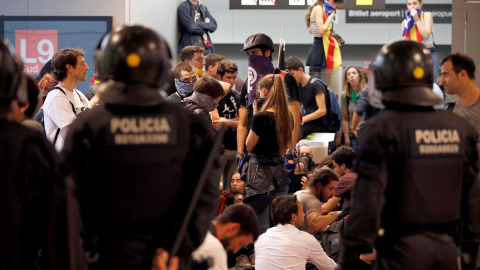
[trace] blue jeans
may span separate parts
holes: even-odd
[[[258,215],[258,219],[260,231],[260,234],[263,234],[268,229],[271,227],[270,220],[270,205],[268,205],[264,210],[264,211],[259,214]],[[287,184],[288,185],[283,185],[279,187],[275,190],[275,193],[274,197],[278,196],[279,195],[284,195],[288,194],[289,185]]]
[[[436,84],[436,79],[437,79],[441,72],[440,66],[439,65],[437,56],[436,51],[432,52],[431,50],[431,54],[433,62],[433,66],[434,76],[433,80]]]

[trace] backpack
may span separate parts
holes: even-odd
[[[345,223],[348,216],[350,206],[343,210],[336,219],[321,233],[319,241],[324,250],[327,255],[335,261],[339,259],[340,254],[341,238],[345,229]]]
[[[326,108],[327,112],[326,115],[320,118],[324,124],[327,132],[338,132],[340,129],[342,119],[341,116],[341,112],[339,104],[336,96],[322,80],[318,78],[312,78],[312,81],[319,81],[324,87],[326,89],[328,94],[325,97]]]

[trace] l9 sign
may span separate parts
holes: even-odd
[[[16,54],[20,56],[24,64],[24,71],[28,74],[39,74],[40,70],[47,61],[51,59],[57,50],[58,40],[58,30],[15,30],[15,46]]]

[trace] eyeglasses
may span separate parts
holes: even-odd
[[[200,62],[202,62],[206,59],[203,57],[195,57],[197,58],[192,58]]]
[[[193,77],[192,79],[188,79],[188,78],[185,80],[181,80],[179,79],[177,80],[183,83],[193,83],[197,81],[197,76]]]

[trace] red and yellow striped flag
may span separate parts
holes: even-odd
[[[337,68],[341,66],[342,65],[342,61],[340,49],[338,44],[335,38],[333,38],[331,34],[331,30],[333,25],[334,24],[330,23],[327,29],[324,33],[322,37],[325,53],[326,63],[326,67],[329,68]],[[326,21],[328,17],[327,12],[326,12],[324,7],[323,6],[324,12],[324,22]]]
[[[422,43],[422,38],[420,33],[416,25],[415,24],[409,29],[411,30],[407,31],[406,32],[404,35],[404,39],[407,39],[421,43]],[[423,16],[424,12],[423,11],[419,13],[419,18],[422,23],[423,21]]]

